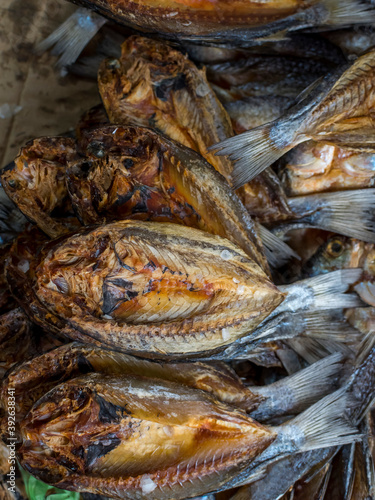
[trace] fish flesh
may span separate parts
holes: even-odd
[[[374,96],[372,86],[375,56],[375,51],[372,50],[360,57],[348,67],[344,66],[326,77],[319,79],[301,94],[298,102],[277,120],[229,139],[212,148],[220,155],[228,155],[236,163],[232,175],[234,188],[239,187],[253,178],[298,144],[311,140],[335,144],[361,151],[372,151],[375,145],[372,132],[373,128],[371,113]]]
[[[193,151],[147,128],[111,126],[83,129],[79,133],[79,160],[72,160],[66,168],[66,184],[74,210],[83,225],[106,223],[112,220],[132,219],[171,222],[201,229],[212,234],[217,234],[230,240],[239,246],[264,269],[268,270],[267,262],[254,224],[239,200],[222,177],[199,155]],[[87,123],[88,117],[82,121]]]
[[[351,189],[373,188],[375,184],[375,158],[373,153],[360,152],[338,147],[330,144],[323,144],[310,141],[297,147],[287,154],[280,169],[280,175],[282,183],[288,196],[296,196],[315,193]]]
[[[200,70],[184,55],[167,44],[144,38],[134,36],[127,39],[122,46],[121,58],[104,61],[99,69],[98,78],[99,90],[110,121],[115,124],[134,124],[155,129],[174,140],[200,153],[207,161],[231,183],[232,162],[209,153],[206,149],[216,142],[233,135],[230,119],[208,83],[204,70]],[[262,227],[262,238],[268,250],[267,257],[274,266],[280,261],[289,259],[293,254],[289,247]],[[268,199],[270,195],[268,184],[275,184],[269,173],[265,173],[251,188],[251,192],[257,191],[257,199]],[[242,192],[238,192],[239,198],[243,198]]]

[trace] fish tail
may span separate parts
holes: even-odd
[[[233,188],[236,189],[248,182],[258,175],[296,145],[306,139],[301,138],[296,143],[295,139],[298,131],[298,120],[287,119],[283,120],[276,120],[233,137],[227,139],[209,148],[218,156],[228,155],[233,162],[233,170],[231,176]]]
[[[279,452],[296,453],[334,446],[340,446],[358,441],[362,438],[357,429],[350,422],[345,415],[345,411],[350,403],[350,399],[347,388],[344,387],[323,398],[295,418],[280,426],[275,428],[279,435],[273,445],[279,448]]]
[[[358,24],[364,25],[374,23],[375,21],[375,10],[373,5],[369,2],[358,0],[322,0],[322,3],[326,10],[327,14],[324,24],[335,26],[342,26]]]
[[[56,65],[59,69],[63,70],[75,62],[84,48],[107,21],[105,18],[85,8],[78,8],[72,15],[45,39],[37,44],[35,51],[39,55],[52,48],[51,55],[60,56]]]
[[[290,285],[279,286],[280,290],[288,294],[285,300],[276,308],[272,314],[274,316],[285,311],[295,312],[302,311],[320,311],[332,309],[346,308],[364,306],[357,294],[349,293],[345,293],[351,285],[355,284],[359,280],[363,273],[363,269],[342,269],[303,280],[297,282]]]
[[[270,266],[276,269],[284,264],[293,258],[300,260],[300,256],[281,239],[276,236],[270,231],[262,225],[258,223],[257,227],[260,237],[264,246],[265,254]]]
[[[296,414],[304,410],[316,402],[323,397],[337,389],[343,365],[343,356],[339,352],[323,359],[300,371],[290,376],[284,378],[272,384],[265,386],[251,388],[251,392],[259,395],[264,398],[255,411],[251,412],[251,417],[261,421],[268,420],[274,417],[278,417],[286,415]]]
[[[300,223],[304,223],[310,227],[314,227],[333,232],[375,244],[375,189],[360,189],[340,192],[324,193],[291,198],[288,199],[288,205],[299,220]]]

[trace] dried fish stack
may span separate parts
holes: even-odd
[[[372,108],[375,101],[373,32],[374,6],[364,1],[227,2],[220,0],[131,1],[86,0],[78,10],[38,48],[53,47],[66,71],[89,78],[95,76],[102,102],[82,115],[73,134],[36,138],[23,146],[15,159],[1,171],[0,254],[0,372],[0,453],[6,458],[0,464],[0,497],[7,488],[7,446],[12,438],[22,477],[12,494],[39,500],[53,492],[68,500],[97,498],[168,500],[194,498],[243,500],[375,499],[374,430],[372,403],[375,396],[375,243]]]

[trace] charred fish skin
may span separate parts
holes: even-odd
[[[141,127],[129,127],[114,125],[82,131],[79,144],[81,160],[70,162],[66,172],[68,190],[76,213],[84,225],[103,223],[108,221],[128,218],[142,220],[166,221],[198,228],[227,238],[238,245],[251,257],[265,266],[263,251],[252,220],[237,197],[231,190],[221,175],[197,153],[149,129]]]
[[[33,292],[46,311],[65,325],[63,331],[74,339],[101,343],[119,350],[150,356],[189,356],[223,347],[256,327],[283,299],[283,295],[269,280],[260,267],[241,250],[225,239],[194,229],[167,223],[121,221],[94,229],[88,229],[46,249],[37,269]]]
[[[274,440],[275,433],[257,423],[244,413],[220,402],[202,391],[184,387],[175,383],[129,376],[119,378],[89,375],[58,386],[41,399],[21,424],[23,444],[17,453],[24,468],[40,478],[56,486],[107,495],[116,498],[145,498],[152,492],[153,498],[165,499],[170,497],[172,488],[174,498],[199,495],[218,488],[245,466]],[[59,436],[55,436],[56,424],[59,428]],[[49,416],[46,420],[46,410]]]

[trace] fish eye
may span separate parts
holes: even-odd
[[[341,255],[344,249],[344,246],[342,241],[338,239],[334,239],[328,243],[326,250],[329,255],[335,257],[337,257]]]

